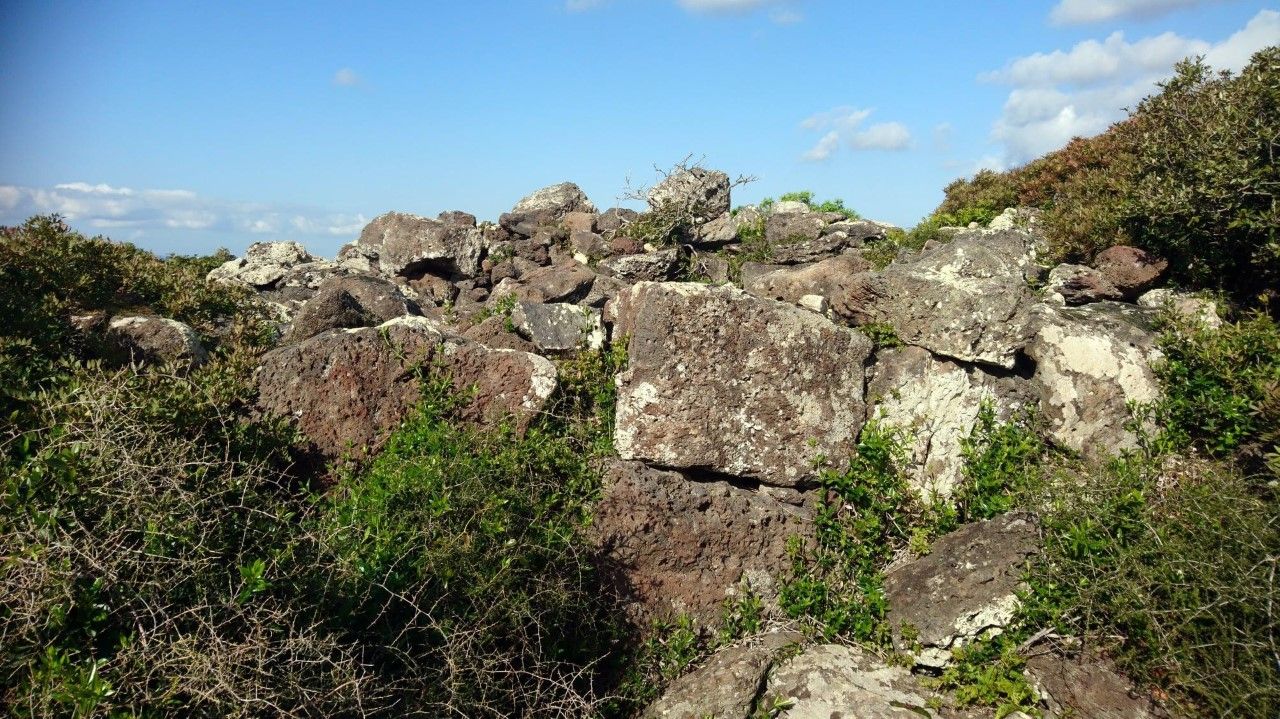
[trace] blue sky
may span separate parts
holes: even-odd
[[[1280,42],[1280,9],[1275,2],[1236,0],[1086,0],[864,3],[847,0],[557,0],[379,3],[325,2],[8,2],[0,9],[0,222],[11,225],[36,212],[61,212],[76,228],[165,252],[241,251],[254,240],[297,239],[319,254],[332,254],[371,218],[391,209],[428,215],[459,208],[491,220],[533,189],[564,180],[578,182],[601,208],[613,205],[627,183],[652,183],[654,165],[668,166],[689,155],[713,167],[759,179],[735,192],[736,205],[800,188],[843,199],[866,216],[909,226],[937,205],[946,182],[980,168],[1014,166],[1118,119],[1186,54],[1206,54],[1215,66],[1238,69],[1255,49]]]

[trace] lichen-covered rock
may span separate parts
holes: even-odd
[[[785,651],[804,643],[804,636],[798,632],[780,631],[756,636],[744,643],[719,651],[696,670],[672,682],[665,690],[663,696],[647,708],[642,716],[646,719],[700,719],[704,717],[719,719],[754,719],[765,677],[769,670]]]
[[[936,541],[928,555],[890,569],[885,578],[885,595],[890,607],[888,618],[900,650],[910,650],[910,643],[903,640],[903,626],[910,626],[923,650],[916,657],[917,665],[938,668],[949,662],[951,651],[982,637],[1000,633],[1013,618],[1019,603],[1016,595],[1026,563],[1039,547],[1039,531],[1033,516],[1016,511],[987,521],[968,524]]]
[[[922,687],[916,678],[905,668],[888,665],[858,647],[841,645],[822,645],[807,649],[802,654],[778,663],[773,670],[761,698],[761,706],[786,706],[776,716],[780,719],[830,719],[837,717],[864,719],[917,719],[936,716],[931,699],[933,692]]]
[[[813,213],[791,213],[787,212],[779,213],[776,209],[767,219],[765,227],[765,239],[771,245],[780,245],[804,242],[818,239],[827,224],[823,218]]]
[[[500,225],[512,232],[527,237],[532,236],[538,229],[557,223],[570,212],[595,213],[596,208],[579,186],[570,181],[542,188],[521,199],[509,213],[505,213],[498,218]]]
[[[1156,708],[1150,697],[1119,673],[1110,661],[1092,652],[1070,657],[1048,650],[1035,652],[1027,661],[1025,672],[1049,710],[1047,716],[1053,719],[1066,719],[1073,717],[1104,719],[1154,719],[1168,715]]]
[[[474,386],[476,390],[463,416],[470,421],[492,421],[512,415],[521,429],[545,404],[557,385],[555,366],[543,357],[521,352],[497,350],[442,333],[437,323],[424,317],[404,316],[375,327],[331,330],[265,354],[257,374],[258,407],[267,413],[292,419],[322,457],[333,461],[348,453],[357,458],[373,454],[421,397],[416,368],[438,362],[448,371],[459,390]]]
[[[538,351],[534,344],[515,332],[509,318],[499,315],[491,315],[476,323],[466,327],[461,332],[462,336],[493,349],[507,349],[536,354]]]
[[[618,376],[615,446],[623,459],[640,459],[660,466],[709,470],[780,486],[799,486],[813,478],[815,459],[846,457],[864,420],[863,392],[864,366],[872,343],[860,332],[840,327],[812,313],[779,303],[758,299],[730,286],[714,287],[693,283],[641,283],[619,295],[615,336],[629,336],[627,370]]]
[[[374,219],[362,231],[357,243],[360,248],[359,254],[367,259],[385,276],[412,276],[429,272],[433,274],[467,278],[474,277],[480,272],[480,263],[485,247],[484,233],[479,228],[453,223],[448,223],[407,213],[389,212]]]
[[[422,314],[417,304],[406,298],[397,285],[385,279],[364,275],[335,276],[323,283],[312,298],[296,313],[284,341],[290,342],[303,340],[330,329],[376,326],[400,316]]]
[[[647,195],[648,204],[656,212],[675,205],[681,213],[686,213],[696,222],[705,222],[729,212],[731,204],[729,176],[723,172],[695,167],[674,172],[652,188]]]
[[[604,345],[605,335],[600,311],[594,308],[562,303],[541,304],[537,303],[517,302],[511,313],[512,324],[517,333],[531,342],[539,354],[561,355],[575,352],[582,349],[598,350]]]
[[[297,242],[269,242],[251,244],[243,257],[230,260],[211,271],[207,276],[207,281],[218,281],[239,284],[257,289],[272,288],[294,266],[313,261],[312,256]]]
[[[190,326],[176,320],[153,316],[124,316],[113,318],[109,323],[105,338],[108,347],[120,353],[124,360],[136,363],[168,362],[173,363],[203,364],[208,358],[199,336]]]
[[[513,296],[520,301],[539,303],[549,303],[562,302],[575,303],[588,296],[597,275],[587,268],[576,262],[542,267],[521,274],[518,282],[504,280],[493,288],[490,297],[491,304],[508,296]]]
[[[1222,320],[1219,314],[1217,303],[1213,300],[1167,289],[1155,289],[1142,294],[1137,300],[1137,304],[1141,307],[1154,310],[1162,310],[1167,309],[1184,318],[1201,324],[1209,329],[1216,329],[1222,326]]]
[[[725,213],[697,228],[697,236],[694,241],[695,246],[702,248],[716,248],[739,241],[739,232],[741,228],[754,226],[759,220],[760,216],[758,212],[750,208],[746,208],[734,214]]]
[[[1029,236],[1019,231],[963,233],[953,241],[906,263],[893,263],[882,272],[861,274],[849,279],[840,295],[830,297],[833,315],[854,325],[889,323],[903,341],[955,359],[1012,369],[1031,334],[1029,306],[1034,303],[1024,277],[1024,269],[1031,264],[1028,255]]]
[[[593,510],[592,542],[602,550],[604,568],[637,618],[674,617],[684,612],[703,622],[717,622],[724,600],[748,586],[772,610],[776,610],[777,580],[790,574],[792,562],[786,548],[790,537],[799,537],[804,545],[813,546],[816,531],[811,511],[722,481],[691,481],[678,473],[650,468],[638,462],[614,461],[607,466],[602,497]]]
[[[1040,397],[1040,410],[1051,438],[1060,446],[1094,456],[1136,447],[1136,436],[1125,427],[1131,418],[1129,402],[1150,403],[1160,397],[1160,386],[1150,366],[1161,357],[1154,334],[1143,324],[1151,322],[1151,313],[1131,306],[1106,301],[1073,308],[1035,307],[1034,314],[1034,335],[1026,351],[1037,367],[1031,381]]]
[[[871,263],[855,252],[829,258],[811,265],[781,268],[763,274],[748,277],[744,273],[743,286],[745,291],[758,297],[795,304],[804,295],[819,295],[825,298],[840,295],[846,282],[852,277],[872,269]]]
[[[1117,245],[1104,250],[1095,257],[1094,266],[1126,299],[1133,299],[1154,286],[1162,279],[1168,267],[1168,261],[1139,248],[1121,245]]]
[[[772,263],[788,265],[815,262],[851,251],[855,251],[870,242],[878,241],[884,238],[885,232],[883,228],[870,221],[840,223],[847,229],[834,232],[827,232],[828,225],[823,228],[821,236],[816,238],[792,239],[772,246],[770,259]]]
[[[662,281],[672,279],[679,271],[683,257],[679,248],[670,248],[657,251],[613,257],[599,262],[599,270],[604,274],[626,282],[649,281]]]
[[[905,430],[909,439],[910,463],[907,468],[909,481],[926,499],[933,495],[949,498],[961,479],[964,465],[962,442],[972,431],[984,401],[990,403],[1000,420],[1008,420],[1018,408],[1032,403],[1036,396],[1027,382],[1015,376],[993,374],[978,367],[935,357],[917,346],[880,350],[869,374],[867,393],[868,419],[877,419],[889,426]]]
[[[1060,264],[1049,272],[1046,290],[1061,296],[1066,305],[1079,305],[1107,300],[1119,300],[1124,296],[1100,271],[1083,265],[1069,264]]]

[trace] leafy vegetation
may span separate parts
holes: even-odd
[[[1035,429],[1033,415],[1025,410],[1010,422],[997,422],[995,406],[989,399],[982,403],[974,427],[969,436],[962,441],[961,452],[965,462],[962,481],[954,497],[960,521],[964,522],[991,518],[1014,509],[1017,493],[1035,479],[1047,447]]]
[[[782,194],[776,201],[771,197],[766,197],[759,202],[758,209],[763,213],[768,214],[777,202],[801,202],[808,206],[812,211],[822,213],[840,213],[850,220],[860,219],[860,215],[854,210],[846,207],[842,199],[837,198],[820,202],[816,201],[812,192],[806,190],[786,193]]]

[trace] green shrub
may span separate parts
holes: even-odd
[[[1033,419],[1029,412],[1023,412],[1009,422],[998,422],[993,402],[984,399],[972,432],[961,442],[961,453],[965,461],[962,481],[954,496],[961,522],[989,519],[1015,508],[1016,494],[1036,479],[1046,447],[1036,430]]]
[[[780,196],[778,201],[790,201],[801,202],[809,206],[812,211],[823,213],[840,213],[850,220],[860,219],[860,215],[855,210],[846,207],[843,200],[838,198],[820,202],[815,201],[813,193],[806,190],[785,193]],[[776,202],[772,197],[766,197],[759,203],[758,208],[762,213],[768,214]]]

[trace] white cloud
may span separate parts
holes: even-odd
[[[770,12],[770,19],[774,24],[781,25],[790,25],[799,23],[804,20],[804,15],[797,10],[786,8],[780,8]]]
[[[864,131],[853,134],[850,138],[851,148],[865,150],[884,150],[893,151],[906,149],[910,146],[911,136],[906,126],[899,122],[888,122],[870,126]]]
[[[362,84],[362,77],[350,68],[342,68],[335,72],[332,78],[332,84],[341,87],[354,87]]]
[[[803,120],[800,124],[803,129],[818,130],[834,127],[844,129],[856,127],[872,113],[872,109],[861,109],[848,106],[840,106],[831,110],[815,114]]]
[[[951,152],[952,146],[952,137],[954,133],[954,127],[948,122],[943,122],[936,125],[933,129],[933,142],[934,150],[941,154],[946,154]]]
[[[824,135],[814,147],[804,153],[803,158],[808,161],[822,161],[826,160],[837,151],[840,143],[840,134],[835,131],[830,131]]]
[[[1055,24],[1061,25],[1095,23],[1120,18],[1150,18],[1178,9],[1221,0],[1060,0],[1050,12],[1050,20]]]
[[[1104,40],[1086,40],[1067,50],[1039,53],[1015,59],[1000,70],[980,75],[980,81],[1012,85],[1001,116],[994,124],[991,137],[1003,146],[1003,165],[1016,166],[1062,146],[1074,137],[1095,135],[1125,116],[1125,111],[1156,90],[1159,82],[1171,76],[1174,63],[1189,56],[1203,55],[1214,68],[1239,71],[1255,51],[1280,42],[1280,11],[1262,10],[1243,28],[1218,44],[1168,33],[1128,42],[1122,33],[1113,33]]]
[[[777,0],[677,0],[678,4],[684,9],[697,12],[722,13],[743,12],[756,9],[771,4],[776,4]]]
[[[566,11],[573,13],[588,11],[604,4],[608,0],[566,0],[564,6]]]
[[[354,237],[369,220],[362,215],[326,212],[317,209],[219,200],[203,197],[189,190],[136,189],[70,181],[46,189],[0,184],[0,224],[15,225],[35,214],[60,214],[73,223],[97,231],[131,229],[130,240],[151,234],[162,236],[175,230],[199,232],[204,231],[269,235],[276,239]]]
[[[802,155],[802,159],[809,161],[824,161],[833,156],[842,142],[846,144],[853,150],[906,150],[911,144],[911,134],[907,127],[899,122],[880,123],[863,128],[863,123],[872,113],[873,109],[862,109],[850,106],[840,106],[824,112],[817,113],[801,121],[800,128],[811,131],[827,131],[816,144]]]

